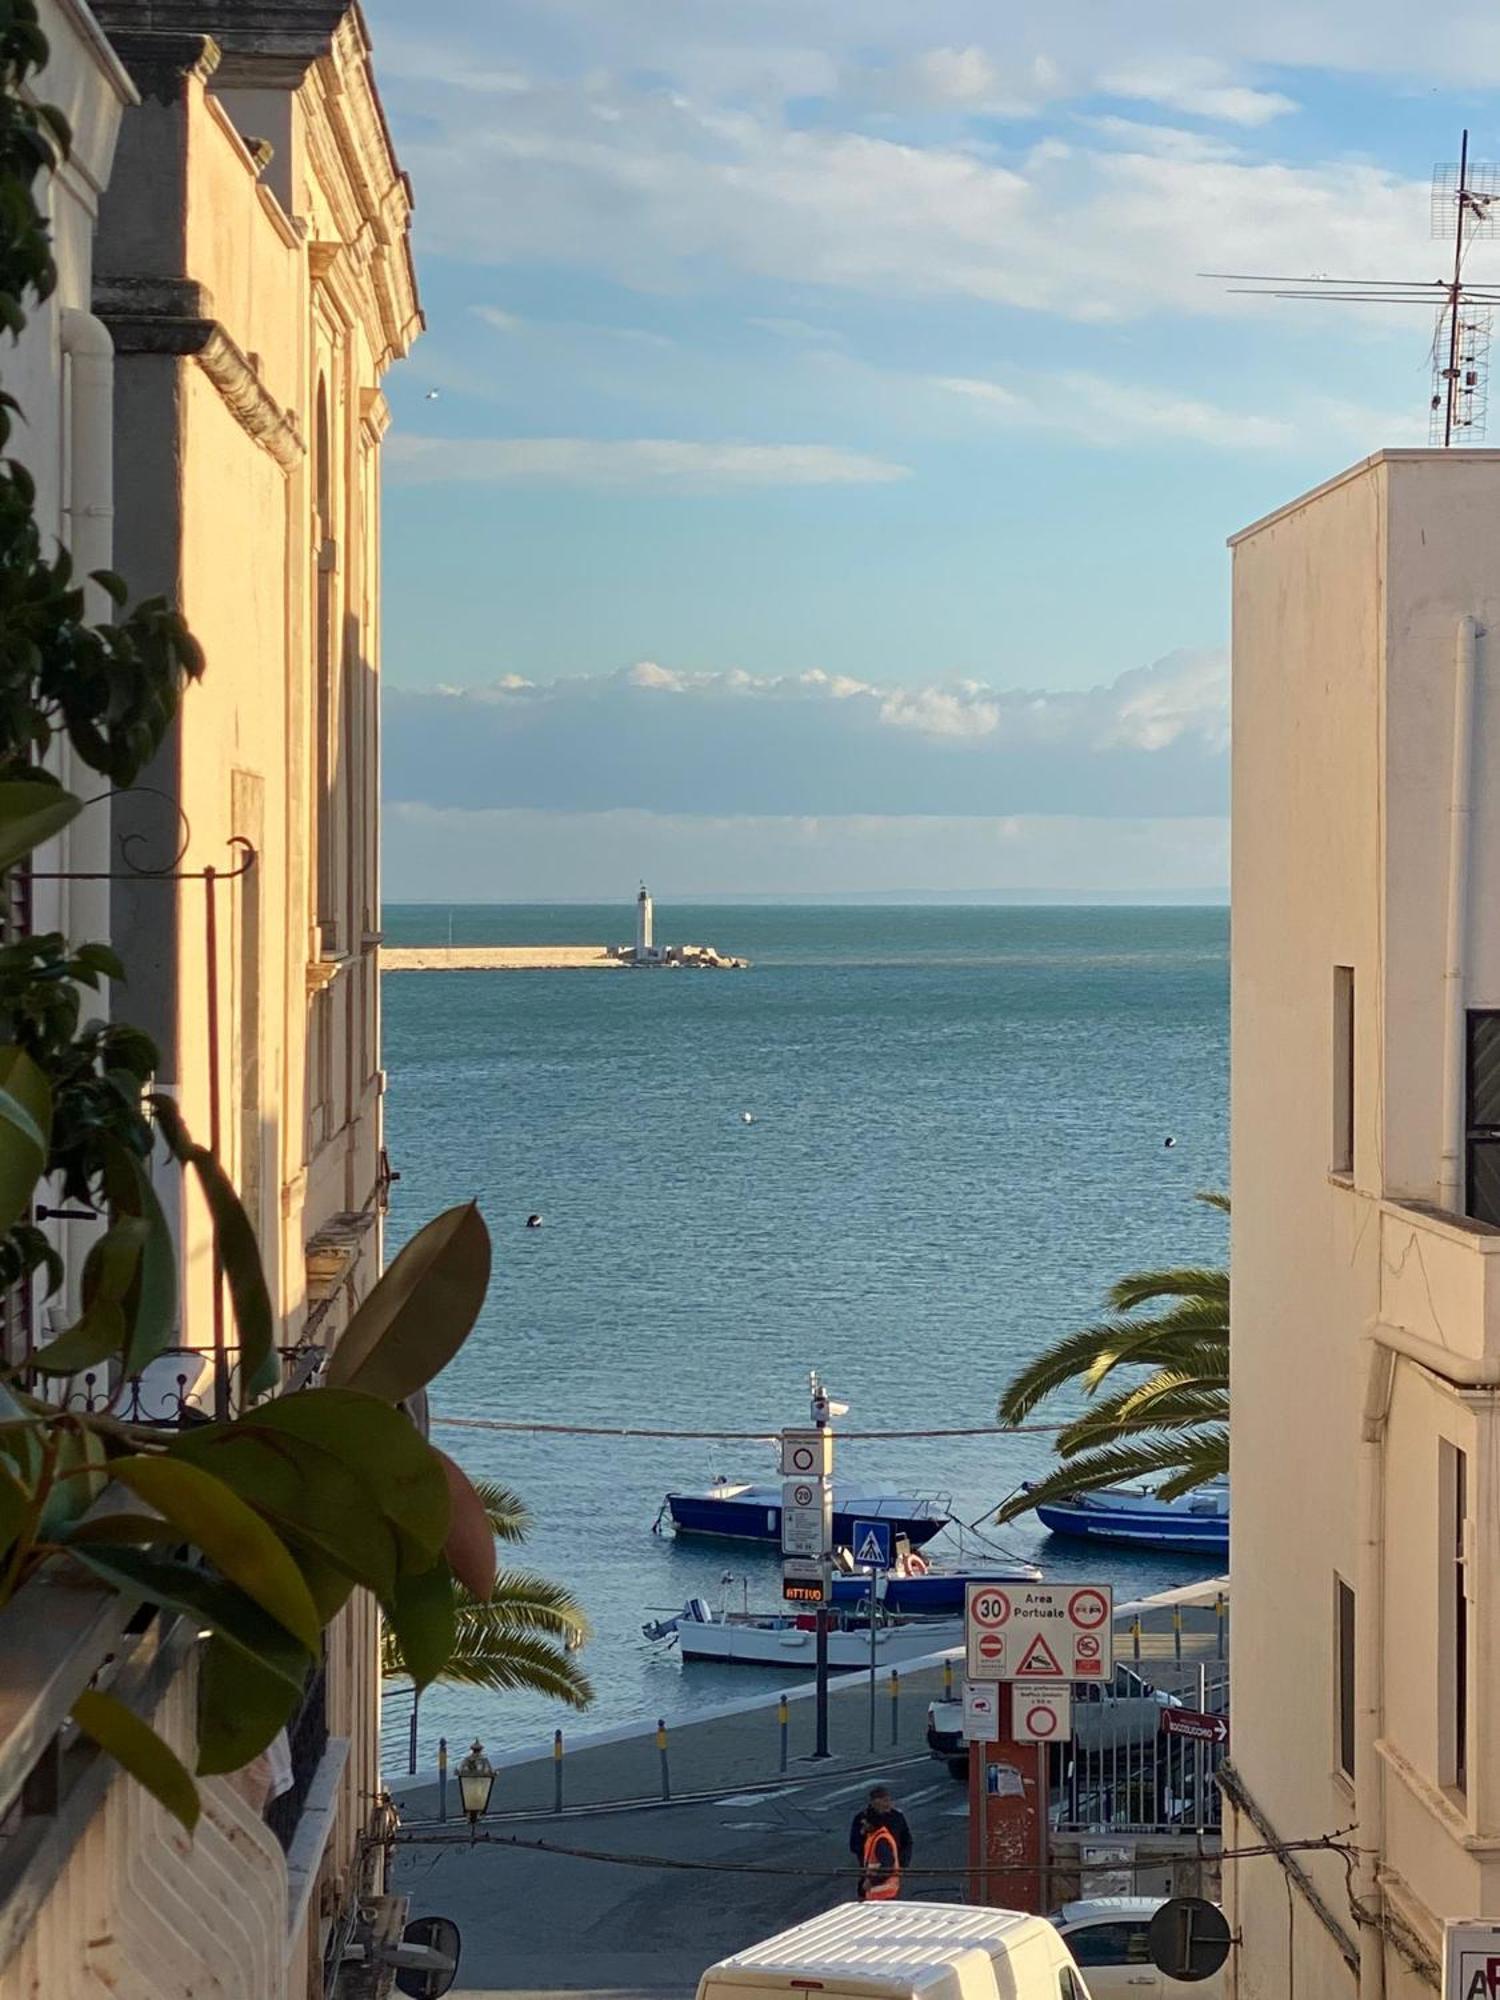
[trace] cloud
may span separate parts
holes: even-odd
[[[1063,692],[992,688],[977,682],[892,686],[821,673],[762,678],[738,670],[697,674],[645,661],[619,673],[532,684],[509,679],[473,690],[386,690],[386,795],[392,802],[437,808],[586,810],[627,809],[726,816],[1214,816],[1224,811],[1227,782],[1227,666],[1218,652],[1182,652],[1096,688]]]
[[[661,919],[670,931],[670,901],[762,896],[845,897],[1070,900],[1116,899],[1221,900],[1228,880],[1228,824],[1222,817],[1102,819],[1088,817],[782,816],[682,815],[644,810],[556,812],[522,808],[467,811],[397,803],[384,813],[386,895],[391,902],[617,900],[625,911],[642,876],[666,903]],[[732,950],[732,935],[712,941]]]
[[[1188,115],[1249,128],[1258,127],[1298,109],[1296,102],[1280,93],[1253,88],[1231,82],[1224,65],[1208,59],[1179,57],[1118,71],[1101,78],[1100,88],[1106,94],[1151,102]]]
[[[398,433],[387,446],[386,459],[391,479],[407,485],[467,483],[551,485],[608,490],[649,490],[701,494],[755,488],[881,484],[908,477],[905,467],[855,451],[814,444],[707,443],[665,439],[518,438],[440,438]]]
[[[978,405],[1003,422],[1059,431],[1107,447],[1154,439],[1183,441],[1232,450],[1289,449],[1305,444],[1306,432],[1287,420],[1233,411],[1182,395],[1141,386],[1112,382],[1087,372],[1071,371],[1034,379],[1021,390],[980,378],[939,378],[937,386]]]

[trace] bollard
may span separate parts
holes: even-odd
[[[900,1683],[899,1672],[893,1667],[890,1676],[891,1708],[891,1742],[894,1747],[899,1742],[899,1705]]]
[[[1215,1604],[1216,1624],[1216,1657],[1222,1661],[1225,1656],[1225,1630],[1227,1605],[1224,1593],[1220,1592],[1216,1594]]]
[[[789,1704],[786,1696],[782,1694],[779,1699],[778,1710],[779,1736],[780,1740],[779,1767],[781,1773],[785,1773],[788,1768],[789,1740]]]
[[[440,1737],[438,1748],[437,1761],[439,1792],[439,1821],[446,1821],[446,1813],[448,1778],[448,1751],[446,1737]]]
[[[670,1801],[671,1796],[669,1770],[667,1733],[664,1719],[659,1719],[656,1734],[656,1740],[660,1758],[661,1776],[661,1796],[664,1801]]]
[[[1139,1665],[1141,1658],[1141,1648],[1142,1626],[1141,1617],[1137,1614],[1131,1621],[1131,1633],[1134,1664]]]
[[[944,1661],[944,1700],[951,1702],[953,1695],[953,1664],[951,1658]]]
[[[418,1725],[420,1693],[414,1689],[413,1694],[413,1705],[410,1724],[408,1754],[408,1775],[415,1776],[417,1771],[418,1741]]]
[[[559,1728],[554,1731],[553,1755],[554,1765],[554,1812],[560,1814],[563,1809],[563,1731]]]
[[[1173,1607],[1172,1617],[1175,1661],[1180,1666],[1182,1658],[1182,1611],[1180,1605]]]

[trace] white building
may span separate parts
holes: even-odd
[[[635,957],[639,962],[652,957],[654,940],[654,905],[648,890],[643,883],[637,899]]]
[[[1493,1700],[1500,1629],[1500,598],[1500,452],[1381,453],[1249,529],[1234,542],[1233,1145],[1234,1720],[1225,1848],[1268,1845],[1280,1852],[1225,1864],[1226,1902],[1243,1942],[1232,1963],[1238,1999],[1403,2000],[1435,1990],[1444,1919],[1500,1916],[1500,1709]]]

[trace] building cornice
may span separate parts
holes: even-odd
[[[354,0],[93,0],[95,14],[117,49],[122,35],[144,32],[210,36],[222,48],[225,64],[223,83],[295,88],[328,45],[352,6]]]
[[[244,431],[286,470],[301,461],[306,449],[295,414],[285,409],[268,391],[255,365],[212,314],[212,302],[205,288],[191,280],[151,279],[113,279],[96,285],[94,309],[111,333],[118,354],[155,355],[195,360]]]
[[[111,42],[142,100],[170,104],[180,100],[190,79],[206,83],[220,65],[220,47],[211,36],[201,33],[122,28],[111,33]]]

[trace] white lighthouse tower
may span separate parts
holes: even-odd
[[[652,899],[646,887],[643,883],[637,901],[635,957],[637,962],[646,962],[650,957],[653,949],[654,929],[654,912]]]

